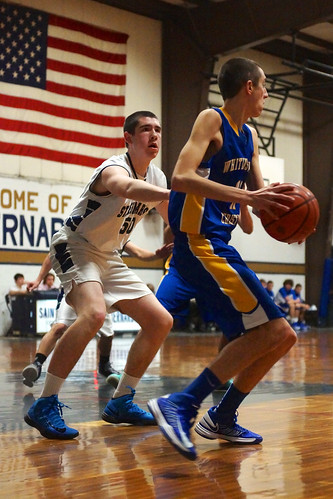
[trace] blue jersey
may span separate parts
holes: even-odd
[[[240,207],[238,203],[225,202],[208,199],[199,196],[172,191],[169,204],[169,222],[175,236],[173,255],[170,265],[170,272],[165,276],[157,293],[157,297],[168,306],[169,311],[175,310],[187,299],[192,296],[200,298],[201,308],[218,325],[229,340],[234,338],[248,330],[284,315],[270,298],[257,277],[247,266],[237,251],[229,243],[231,233],[238,221]],[[198,174],[218,183],[242,189],[251,166],[254,149],[251,130],[245,124],[240,132],[224,110],[215,109],[220,115],[222,120],[221,131],[223,138],[222,148],[198,168]]]
[[[188,194],[172,191],[170,196],[169,211],[169,223],[174,233],[181,232],[193,234],[218,235],[227,243],[231,236],[231,232],[237,224],[240,210],[239,203],[224,202],[206,198],[192,194]],[[244,124],[241,131],[236,129],[227,113],[219,108],[214,108],[220,115],[222,119],[221,131],[223,138],[223,147],[206,162],[201,163],[197,173],[218,183],[242,189],[249,171],[254,150],[251,129]]]

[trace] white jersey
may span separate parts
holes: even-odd
[[[104,195],[98,195],[91,192],[90,187],[105,167],[120,166],[127,171],[130,177],[135,178],[125,153],[118,156],[113,156],[103,162],[95,171],[80,197],[79,201],[61,228],[53,237],[52,244],[75,240],[76,242],[82,240],[90,244],[99,251],[108,253],[123,248],[131,233],[139,221],[154,207],[161,201],[149,202],[141,202],[116,196],[111,193]],[[150,163],[145,179],[146,182],[163,188],[167,187],[166,177],[158,167]]]

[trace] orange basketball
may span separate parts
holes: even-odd
[[[289,243],[299,242],[305,239],[312,234],[318,223],[320,213],[318,201],[312,192],[304,186],[290,183],[286,183],[286,192],[292,187],[296,190],[290,195],[294,200],[289,211],[285,212],[281,210],[276,210],[276,214],[280,217],[274,220],[271,215],[265,211],[260,211],[260,217],[263,227],[270,236],[279,241]]]

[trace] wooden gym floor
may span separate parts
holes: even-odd
[[[240,410],[239,423],[264,436],[263,444],[243,446],[206,440],[193,433],[199,456],[195,462],[188,461],[177,453],[162,437],[156,427],[113,426],[101,420],[100,415],[113,390],[96,371],[96,340],[92,341],[65,384],[59,399],[72,408],[64,409],[65,421],[80,431],[79,437],[71,441],[54,441],[43,438],[37,431],[24,423],[23,416],[40,392],[41,380],[31,390],[22,384],[21,369],[33,359],[38,340],[34,338],[0,338],[0,423],[1,427],[0,450],[0,498],[125,498],[145,499],[156,498],[175,499],[199,498],[256,499],[265,497],[294,499],[333,498],[333,329],[314,329],[300,334],[298,343],[290,353],[278,363],[245,401]],[[138,387],[136,401],[145,409],[148,398],[179,390],[198,374],[216,352],[219,335],[171,333]],[[123,368],[132,337],[118,337],[114,339],[113,362],[116,367]],[[221,393],[216,392],[205,400],[200,410],[200,416],[212,405],[219,401]]]

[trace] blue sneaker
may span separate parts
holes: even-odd
[[[195,428],[196,433],[207,439],[223,439],[234,443],[251,444],[258,444],[262,442],[263,438],[259,435],[244,428],[237,424],[237,412],[234,418],[234,424],[230,426],[219,424],[219,416],[216,410],[216,405],[210,409],[208,411],[196,425]]]
[[[62,408],[67,406],[60,402],[57,395],[53,395],[51,396],[37,399],[24,417],[25,422],[29,425],[36,428],[41,434],[43,436],[50,439],[59,439],[63,440],[68,439],[72,439],[78,436],[79,432],[76,430],[67,426],[64,421],[62,415]]]
[[[295,332],[299,332],[301,330],[300,323],[298,322],[294,322],[296,323],[292,323],[291,326],[294,330]]]
[[[304,322],[299,322],[300,331],[307,331],[311,328]]]
[[[177,451],[185,457],[191,460],[195,460],[197,456],[196,450],[190,439],[190,429],[193,425],[197,414],[198,407],[194,405],[195,398],[190,395],[181,393],[181,397],[183,398],[182,405],[174,403],[171,399],[172,395],[167,395],[161,398],[149,400],[148,405],[149,409],[154,416],[159,426],[161,431],[167,440],[175,447]]]
[[[156,422],[153,416],[148,412],[140,408],[137,404],[133,403],[133,398],[135,394],[135,390],[131,389],[132,393],[120,397],[115,399],[111,399],[106,406],[102,414],[102,419],[107,422],[116,424],[127,423],[134,425],[156,425]]]
[[[120,373],[116,374],[117,373],[112,373],[106,378],[106,382],[111,385],[116,389],[119,383],[121,376],[121,374]]]

